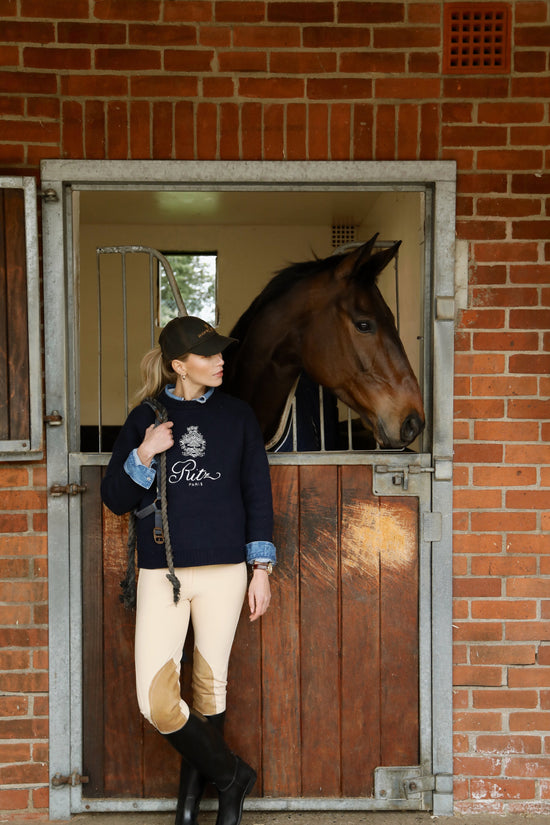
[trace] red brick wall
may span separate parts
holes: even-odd
[[[550,18],[546,0],[511,0],[512,60],[508,75],[442,75],[443,34],[441,2],[325,2],[202,0],[0,0],[0,172],[37,174],[40,158],[345,160],[352,159],[456,159],[458,167],[457,235],[469,245],[468,307],[460,316],[456,337],[455,466],[455,806],[460,812],[550,812],[550,407],[550,174],[549,170]],[[0,672],[0,812],[46,814],[47,792],[45,496],[42,466],[0,466]]]
[[[0,810],[2,818],[23,811],[44,812],[48,804],[48,641],[46,479],[45,467],[40,464],[26,466],[16,463],[0,465]]]

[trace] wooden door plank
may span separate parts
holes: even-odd
[[[301,509],[300,532],[301,643],[302,795],[311,797],[340,796],[340,701],[338,547],[337,535],[338,517],[337,486],[337,466],[301,466],[300,471],[300,503]]]
[[[120,582],[124,576],[126,561],[127,518],[116,517],[104,506],[104,537],[103,541],[104,587],[105,712],[104,716],[105,734],[105,794],[112,796],[141,796],[143,791],[142,760],[143,735],[141,718],[138,708],[135,686],[134,663],[134,645],[135,613],[125,609],[119,599],[120,591]]]
[[[381,550],[381,679],[382,687],[381,717],[383,721],[381,756],[383,765],[416,765],[419,759],[419,684],[418,593],[418,499],[410,497],[390,497],[380,501],[380,532],[383,539]]]
[[[8,362],[10,412],[9,417],[10,439],[28,439],[30,435],[30,405],[27,296],[27,268],[26,261],[24,193],[22,189],[6,189],[4,193],[5,203],[7,295],[8,316],[7,316],[9,353]]]
[[[261,715],[262,711],[261,698],[261,650],[260,627],[258,622],[250,623],[248,601],[246,597],[236,634],[229,666],[225,737],[230,747],[257,770],[259,778],[251,794],[255,796],[261,795]]]
[[[300,674],[299,558],[296,538],[298,534],[299,515],[298,502],[298,466],[275,466],[271,469],[275,522],[274,538],[277,549],[278,561],[271,579],[272,599],[268,612],[262,619],[262,657],[263,721],[262,731],[263,751],[263,796],[295,797],[300,795]]]
[[[82,471],[82,483],[88,486],[82,498],[82,582],[83,674],[83,773],[89,777],[89,783],[82,786],[84,797],[102,797],[104,793],[104,737],[103,716],[104,712],[103,633],[103,568],[102,545],[102,509],[100,491],[102,468],[83,466]]]
[[[373,792],[373,771],[380,763],[381,726],[380,709],[380,640],[379,636],[380,604],[379,550],[377,516],[379,503],[372,495],[372,471],[369,466],[350,466],[341,467],[342,636],[342,766],[343,774],[342,791],[344,796],[371,796]]]

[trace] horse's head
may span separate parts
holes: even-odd
[[[419,386],[399,337],[392,312],[384,300],[376,284],[377,276],[396,255],[400,242],[389,248],[373,252],[376,235],[370,241],[352,252],[338,258],[330,257],[331,267],[323,278],[322,290],[326,299],[320,306],[320,284],[310,281],[308,323],[303,326],[301,355],[304,367],[314,380],[333,391],[340,399],[357,412],[383,448],[401,448],[412,442],[423,430],[425,422],[424,412]]]

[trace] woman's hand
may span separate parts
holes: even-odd
[[[260,569],[254,570],[248,591],[248,599],[250,611],[250,621],[254,621],[264,614],[267,610],[270,604],[271,596],[269,577],[267,571]]]
[[[163,452],[168,449],[173,445],[174,441],[172,432],[173,422],[168,421],[156,426],[152,423],[147,429],[143,440],[137,451],[138,457],[143,464],[149,467],[155,455]]]

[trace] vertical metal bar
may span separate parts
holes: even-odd
[[[33,178],[27,177],[23,179],[25,214],[25,243],[26,251],[28,322],[27,331],[29,346],[30,435],[30,449],[34,450],[40,448],[42,444],[42,405],[41,382],[40,336],[39,259],[36,182]]]
[[[128,411],[128,399],[129,395],[128,380],[128,364],[127,309],[126,271],[126,253],[122,252],[122,288],[123,310],[123,364],[124,380],[125,402],[125,416]]]
[[[154,336],[155,322],[154,292],[154,258],[152,252],[149,252],[149,278],[150,300],[150,334],[151,350],[155,344]]]
[[[51,773],[71,771],[70,733],[71,727],[71,679],[69,602],[73,597],[70,591],[70,569],[68,532],[68,496],[48,497],[48,639],[50,660],[48,701],[49,719],[49,766]],[[58,179],[51,180],[43,171],[42,181],[43,187],[51,187],[60,194],[60,200],[43,206],[42,221],[44,288],[44,325],[47,332],[44,336],[46,410],[69,410],[69,356],[66,337],[70,322],[60,323],[67,315],[67,282],[65,266],[66,254],[64,225],[65,193]],[[65,484],[69,481],[67,426],[47,427],[47,484]],[[68,820],[71,815],[69,790],[59,788],[60,793],[49,793],[49,819]]]
[[[395,285],[396,307],[396,324],[398,333],[400,333],[400,312],[399,289],[399,271],[398,262],[399,250],[394,259],[394,273]]]
[[[425,224],[426,230],[424,234],[423,312],[419,358],[420,372],[419,379],[424,401],[425,410],[433,410],[433,326],[432,309],[433,303],[432,294],[436,294],[435,290],[436,274],[434,268],[434,254],[433,229],[436,220],[434,198],[434,191],[428,187],[425,192]],[[426,426],[421,437],[421,451],[426,452],[432,451],[433,415],[427,415]]]
[[[347,432],[348,444],[347,448],[349,451],[353,450],[353,434],[352,427],[351,408],[346,405],[347,413]]]
[[[320,427],[320,447],[321,451],[325,452],[325,427],[324,404],[324,393],[323,388],[320,384],[318,387],[319,405]]]
[[[98,452],[102,452],[102,323],[101,319],[102,315],[101,306],[101,278],[100,255],[100,250],[97,250],[96,259],[97,257],[97,289],[98,323],[98,349],[97,353],[98,361],[98,445],[97,443]]]
[[[453,772],[452,661],[452,479],[434,477],[432,487],[432,510],[444,514],[441,540],[432,556],[432,638],[438,642],[433,654],[432,688],[433,704],[433,727],[432,766],[434,774],[446,774],[450,780]],[[437,466],[438,458],[452,460],[453,450],[452,427],[447,423],[453,420],[453,377],[454,319],[435,318],[433,322],[433,459]],[[438,183],[434,198],[436,206],[433,217],[433,295],[454,297],[455,288],[454,280],[455,254],[456,186],[454,181]],[[452,814],[452,785],[447,793],[435,791],[433,798],[433,812],[435,816]]]

